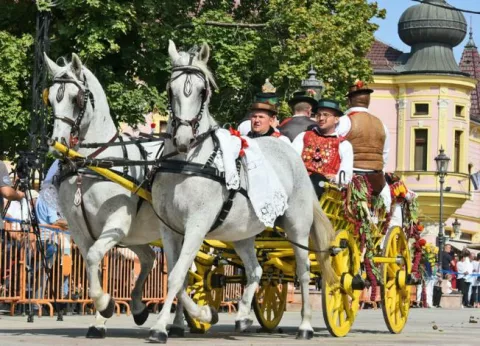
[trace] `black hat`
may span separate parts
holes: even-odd
[[[374,92],[375,91],[369,88],[368,88],[367,84],[362,81],[357,80],[354,84],[349,87],[349,91],[346,96],[351,96],[357,94],[370,94]]]
[[[288,101],[289,106],[293,108],[295,104],[302,102],[306,102],[310,104],[313,108],[317,105],[317,101],[312,97],[309,95],[311,94],[306,91],[301,90],[303,91],[298,91],[293,93],[293,97]]]
[[[314,108],[314,112],[316,113],[319,109],[324,108],[330,109],[336,112],[336,115],[340,117],[344,115],[344,114],[340,106],[339,102],[338,102],[334,100],[324,99],[320,99]]]

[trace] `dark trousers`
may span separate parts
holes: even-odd
[[[470,305],[474,306],[477,302],[478,303],[477,291],[479,290],[479,286],[472,286],[470,301]]]
[[[470,286],[470,283],[465,281],[465,279],[463,278],[461,279],[457,279],[458,286],[460,291],[461,291],[463,297],[462,298],[462,305],[464,306],[468,306],[469,304],[468,294]]]
[[[432,302],[434,307],[436,307],[440,306],[440,303],[442,295],[442,288],[438,286],[434,286]]]

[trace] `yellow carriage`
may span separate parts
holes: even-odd
[[[352,327],[360,306],[360,296],[364,286],[357,284],[367,278],[365,267],[366,252],[361,247],[360,235],[356,230],[352,221],[347,219],[342,189],[334,185],[326,184],[324,193],[319,203],[331,222],[337,234],[331,246],[332,255],[330,259],[338,280],[333,284],[322,282],[322,307],[324,319],[328,330],[334,336],[341,337],[346,335]],[[401,227],[392,227],[385,233],[385,214],[373,215],[366,209],[367,218],[356,222],[368,223],[368,234],[371,246],[368,258],[378,273],[383,314],[388,328],[392,333],[400,333],[406,324],[410,305],[410,288],[408,284],[412,267],[408,239]],[[257,255],[263,270],[263,275],[252,305],[259,323],[266,331],[273,331],[279,324],[286,308],[288,283],[293,283],[295,279],[295,260],[292,245],[276,231],[266,230],[256,238]],[[219,309],[224,288],[227,283],[243,283],[244,279],[242,275],[224,275],[224,266],[226,262],[242,268],[242,263],[230,244],[218,241],[205,241],[195,260],[196,271],[190,271],[188,291],[198,305],[209,305]],[[109,170],[96,167],[88,167],[98,173],[149,200],[151,196],[148,192]],[[192,331],[203,333],[210,328],[209,324],[199,322],[186,315],[186,319]],[[321,276],[320,267],[316,261],[315,254],[310,254],[312,281]],[[81,157],[77,153],[52,140],[51,146],[71,157]],[[161,241],[151,245],[161,246]]]

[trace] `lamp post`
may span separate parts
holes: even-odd
[[[441,266],[442,264],[442,260],[444,237],[443,212],[443,185],[445,181],[445,177],[447,173],[448,166],[450,159],[444,152],[443,147],[440,147],[439,155],[435,157],[436,164],[437,168],[436,173],[439,177],[440,187],[440,212],[439,217],[440,215],[439,228],[438,238],[439,248],[439,256],[438,260]]]
[[[318,101],[321,97],[324,89],[325,89],[325,85],[322,79],[318,80],[316,77],[317,73],[313,67],[313,65],[311,65],[311,67],[308,73],[308,79],[304,80],[301,81],[301,88],[306,91],[306,90],[310,89],[314,91],[316,96],[312,97]]]
[[[461,223],[457,221],[459,220],[456,217],[453,223],[452,222],[452,226],[454,233],[455,240],[456,239],[460,239],[461,235],[461,227],[460,229]]]

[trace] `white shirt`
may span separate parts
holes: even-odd
[[[465,279],[465,281],[470,282],[472,281],[473,277],[474,276],[468,275],[473,273],[473,266],[469,259],[467,258],[463,261],[459,261],[457,264],[458,279]],[[468,272],[467,276],[463,273]]]
[[[339,152],[341,161],[339,170],[336,175],[335,180],[336,183],[339,184],[341,171],[345,172],[344,176],[342,176],[342,184],[348,183],[351,181],[353,173],[353,148],[350,142],[345,140],[340,143],[339,148]],[[304,146],[304,137],[306,132],[302,132],[296,137],[292,143],[294,150],[300,155],[302,154]],[[336,132],[332,134],[338,136]]]
[[[339,122],[336,129],[339,136],[345,137],[349,132],[351,128],[351,121],[348,114],[355,112],[365,112],[370,113],[368,109],[363,107],[352,107],[346,111],[345,116],[340,117]],[[390,149],[389,136],[389,132],[387,127],[382,122],[385,132],[385,140],[383,152],[383,161],[384,171],[388,160],[388,156]],[[354,168],[355,170],[362,171],[369,171],[367,170]]]

